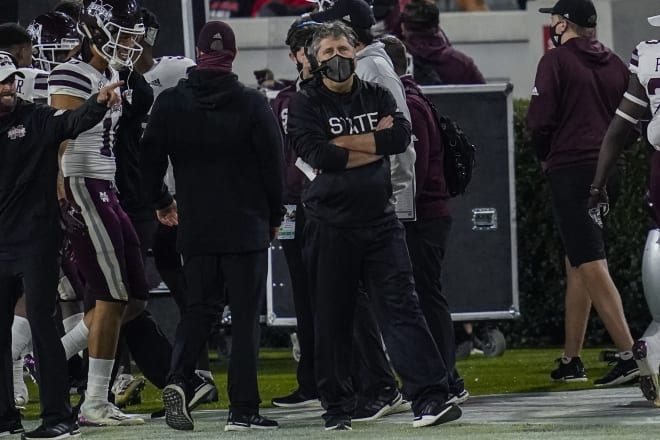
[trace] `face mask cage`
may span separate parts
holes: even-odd
[[[80,39],[64,38],[58,43],[43,43],[33,45],[33,55],[32,57],[34,66],[46,71],[50,72],[54,67],[68,60],[58,60],[58,55],[68,54],[80,44]]]
[[[139,58],[143,50],[142,46],[137,43],[145,32],[143,24],[138,24],[133,28],[124,27],[111,22],[102,28],[108,37],[108,40],[100,49],[102,53],[108,60],[111,66],[115,68],[133,68],[134,64]]]

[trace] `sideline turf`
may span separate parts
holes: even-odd
[[[588,349],[583,351],[582,356],[589,378],[589,382],[568,384],[554,383],[549,378],[550,371],[555,367],[554,360],[562,354],[561,347],[550,349],[509,349],[499,358],[489,358],[479,355],[472,355],[467,359],[458,362],[458,368],[465,381],[466,387],[473,396],[491,394],[535,392],[548,391],[562,391],[593,388],[593,381],[604,375],[610,368],[607,363],[598,361],[598,355],[602,349]],[[290,350],[270,350],[266,349],[261,351],[259,367],[259,383],[262,400],[262,407],[269,407],[273,397],[286,395],[296,387],[295,371],[296,363],[292,358]],[[220,399],[218,403],[204,405],[199,408],[210,409],[226,409],[228,404],[226,397],[226,377],[227,363],[216,359],[212,363],[215,380],[220,392]],[[162,408],[161,394],[159,390],[149,384],[142,394],[142,404],[128,407],[127,411],[133,413],[150,413]],[[28,419],[38,418],[39,413],[38,396],[36,386],[27,379],[31,400],[23,414]],[[535,426],[529,434],[531,438],[537,438],[531,432],[542,431],[541,427]],[[72,403],[77,403],[77,396],[72,396]]]

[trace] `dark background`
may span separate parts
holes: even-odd
[[[161,26],[161,30],[155,52],[156,56],[169,55],[184,55],[184,50],[182,29],[181,0],[138,0],[139,4],[148,8],[157,15]],[[0,22],[6,22],[10,21],[17,22],[26,27],[34,17],[52,10],[59,0],[0,0]],[[205,21],[204,0],[193,0],[193,7],[195,31],[195,36]]]

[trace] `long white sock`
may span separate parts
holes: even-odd
[[[23,396],[27,400],[28,396],[28,392],[23,376],[23,359],[13,360],[13,375],[14,393]]]
[[[23,356],[31,351],[31,332],[28,320],[26,318],[14,315],[14,320],[12,326],[12,358],[15,360],[21,359]]]
[[[67,360],[74,356],[77,353],[87,347],[89,330],[85,324],[84,320],[81,320],[73,329],[64,335],[61,339],[66,355]]]
[[[78,313],[63,319],[62,321],[64,329],[65,334],[68,333],[83,319],[84,315],[83,313]]]
[[[86,401],[102,401],[106,402],[108,398],[109,386],[114,360],[97,359],[90,357],[89,360],[89,368]]]

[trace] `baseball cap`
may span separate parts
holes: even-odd
[[[657,16],[648,17],[647,19],[650,25],[657,27],[660,27],[660,15],[655,15]]]
[[[544,13],[548,13],[561,16],[581,27],[590,28],[595,27],[597,22],[597,14],[594,4],[589,0],[560,0],[551,8],[540,8],[539,12]]]
[[[5,52],[0,52],[0,81],[4,81],[12,75],[16,75],[24,79],[24,74],[17,69],[14,59],[9,53]]]
[[[363,29],[369,29],[376,23],[371,6],[364,0],[337,0],[329,9],[319,12],[310,14],[309,19],[320,23],[338,20],[342,20],[348,23],[352,28]]]
[[[208,53],[213,51],[212,46],[214,42],[221,41],[224,50],[236,52],[236,48],[235,35],[231,27],[227,23],[220,21],[209,21],[202,28],[198,36],[197,46],[203,53]]]

